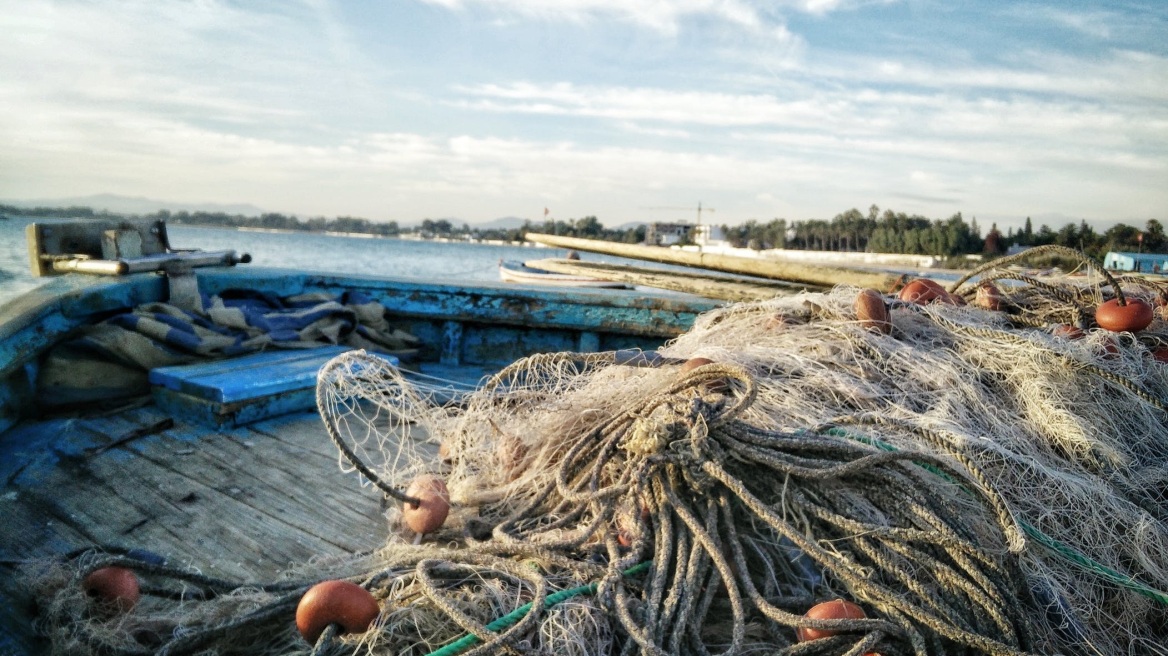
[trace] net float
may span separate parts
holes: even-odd
[[[406,490],[406,495],[417,499],[421,502],[418,506],[407,501],[403,505],[403,520],[412,531],[421,534],[433,532],[442,526],[449,513],[450,507],[448,489],[442,479],[431,475],[424,475],[415,479]]]
[[[911,281],[899,292],[898,297],[903,301],[923,305],[936,301],[953,304],[952,298],[940,284],[928,279],[920,278]]]
[[[1141,299],[1129,298],[1124,306],[1120,304],[1118,299],[1111,299],[1099,305],[1096,310],[1095,316],[1096,322],[1100,327],[1113,332],[1138,332],[1150,325],[1154,317],[1151,305]]]
[[[713,360],[703,357],[696,357],[686,360],[681,367],[681,373],[687,373],[701,366],[711,364],[715,364]]]
[[[681,372],[683,375],[693,370],[706,365],[715,364],[713,360],[703,357],[695,357],[687,360],[681,365]],[[706,388],[712,392],[724,392],[728,389],[725,382],[714,381],[705,384]]]
[[[861,326],[867,330],[884,334],[890,334],[892,326],[889,311],[882,295],[875,290],[865,289],[858,293],[854,303],[854,309]]]
[[[501,432],[495,446],[495,456],[507,481],[513,481],[519,478],[527,467],[528,447],[518,438]]]
[[[974,304],[985,309],[993,311],[1000,311],[1002,308],[1002,298],[1001,293],[997,287],[989,283],[982,283],[977,289]]]
[[[1120,352],[1120,346],[1116,339],[1110,336],[1103,336],[1101,340],[1100,348],[1103,352],[1106,359],[1113,359],[1119,356]]]
[[[82,588],[88,594],[96,598],[102,603],[116,609],[121,612],[127,612],[135,606],[140,598],[140,587],[138,579],[134,572],[126,568],[111,566],[95,570],[86,576],[82,582]]]
[[[376,600],[369,591],[354,583],[340,580],[329,580],[314,585],[302,597],[297,607],[295,619],[297,628],[307,642],[315,644],[325,629],[332,624],[340,625],[343,633],[365,633],[380,613],[380,608]]]
[[[856,604],[843,599],[836,599],[815,605],[804,614],[805,618],[824,620],[849,619],[866,619],[866,614],[862,608]],[[819,629],[807,627],[798,627],[796,633],[799,641],[804,642],[836,635],[842,631],[830,629]]]
[[[1084,331],[1077,327],[1066,324],[1057,324],[1051,328],[1050,333],[1054,336],[1059,337],[1064,339],[1075,340],[1083,338],[1085,335]]]

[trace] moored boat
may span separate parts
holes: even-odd
[[[523,262],[500,260],[499,265],[499,274],[502,281],[510,283],[560,287],[590,287],[597,288],[630,289],[630,285],[620,282],[608,281],[592,277],[552,272],[547,270],[528,266]]]

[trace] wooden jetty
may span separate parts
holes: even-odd
[[[890,291],[900,280],[900,276],[885,273],[798,263],[767,259],[758,259],[718,254],[687,251],[654,246],[646,246],[550,235],[529,232],[525,235],[527,240],[553,247],[600,253],[636,259],[696,267],[705,269],[825,287],[845,285],[875,289],[882,292]]]

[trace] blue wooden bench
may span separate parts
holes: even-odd
[[[307,350],[274,350],[235,358],[188,365],[164,367],[152,370],[149,375],[154,400],[159,407],[177,418],[192,420],[208,426],[238,426],[280,415],[309,409],[315,406],[316,374],[327,361],[351,349],[340,346],[323,346]],[[374,354],[397,366],[397,357],[383,354]]]

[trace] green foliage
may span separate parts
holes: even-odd
[[[1028,216],[1023,229],[1003,236],[994,225],[983,240],[975,219],[967,223],[960,212],[944,220],[884,210],[872,204],[866,214],[854,208],[838,214],[830,220],[814,219],[793,222],[780,217],[765,223],[752,220],[736,226],[721,226],[727,239],[733,246],[756,249],[788,249],[920,254],[944,258],[980,253],[992,256],[1005,252],[1008,247],[1056,244],[1081,249],[1098,259],[1109,251],[1168,252],[1168,236],[1161,221],[1149,218],[1143,230],[1120,223],[1101,234],[1085,222],[1066,224],[1056,231],[1044,224],[1035,231]],[[302,231],[322,231],[397,236],[406,231],[396,221],[378,222],[352,216],[300,218],[271,212],[258,216],[229,215],[221,212],[161,211],[142,217],[182,224]],[[646,227],[642,225],[627,229],[608,229],[593,215],[566,221],[549,219],[537,224],[527,220],[520,229],[477,229],[468,225],[456,226],[446,219],[425,219],[415,231],[427,238],[458,238],[520,242],[527,231],[627,243],[644,243]],[[46,207],[24,208],[0,204],[0,215],[35,217],[124,218],[124,215],[80,207],[54,208]]]
[[[1025,228],[1009,241],[1009,245],[1032,246],[1055,244],[1082,250],[1088,254],[1100,259],[1109,251],[1126,252],[1168,252],[1168,244],[1162,223],[1155,219],[1149,219],[1143,230],[1121,223],[1100,234],[1084,221],[1077,224],[1066,224],[1056,232],[1044,224],[1035,233],[1032,229],[1030,217],[1027,217]],[[1140,239],[1142,233],[1142,244]]]
[[[763,225],[753,220],[735,227],[722,226],[727,238],[734,246],[765,249],[784,248],[807,250],[856,251],[920,254],[942,257],[982,251],[983,242],[974,224],[966,224],[960,212],[944,221],[887,210],[881,215],[877,206],[872,205],[866,215],[854,208],[837,215],[829,221],[816,219],[789,222],[785,219],[776,219]]]

